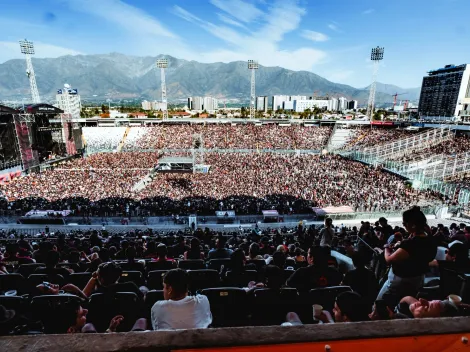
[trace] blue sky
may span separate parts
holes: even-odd
[[[359,87],[367,86],[371,78],[370,49],[378,45],[385,47],[385,57],[379,73],[379,81],[404,87],[418,87],[427,71],[448,64],[470,63],[470,41],[469,0],[215,0],[0,0],[0,62],[20,57],[18,40],[26,38],[35,42],[37,57],[56,57],[68,54],[97,54],[115,52],[138,56],[168,54],[182,59],[210,62],[256,59],[264,66],[280,66],[291,69],[312,71],[330,80]]]

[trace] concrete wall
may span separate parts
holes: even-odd
[[[274,326],[270,327],[251,327],[216,329],[143,332],[108,334],[45,335],[5,337],[0,338],[0,351],[46,352],[111,351],[127,351],[132,352],[143,351],[164,352],[181,349],[239,346],[253,346],[274,345],[324,341],[326,345],[339,340],[359,340],[409,336],[418,336],[442,334],[461,334],[470,339],[470,318],[466,317],[457,318],[402,320],[358,323],[348,323],[329,325],[311,325],[291,327]],[[287,346],[285,350],[289,351],[291,347]],[[462,344],[462,348],[469,346]]]

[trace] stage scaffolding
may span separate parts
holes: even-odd
[[[14,123],[17,141],[23,167],[23,170],[28,170],[39,165],[39,159],[37,150],[33,150],[33,142],[32,131],[31,127],[35,120],[35,116],[32,114],[13,114],[13,121]]]
[[[64,141],[66,147],[66,151],[68,155],[75,155],[77,152],[75,143],[74,139],[72,118],[71,114],[65,113],[63,113],[59,115],[61,115],[61,119],[63,135],[63,143]]]

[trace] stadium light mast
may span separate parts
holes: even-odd
[[[21,53],[25,55],[27,68],[26,73],[29,79],[32,98],[32,102],[35,104],[39,104],[41,102],[37,86],[36,81],[35,75],[32,63],[31,56],[35,54],[33,42],[26,40],[19,41]]]
[[[167,102],[166,85],[165,74],[165,70],[168,66],[168,59],[164,58],[162,59],[157,59],[156,64],[157,68],[160,68],[161,74],[161,86],[162,94],[163,112],[163,120],[169,119],[168,118],[168,107]]]
[[[248,60],[248,68],[251,72],[251,85],[250,106],[250,118],[254,118],[256,116],[255,113],[256,94],[255,91],[255,73],[258,68],[259,70],[259,66],[258,61],[252,60]]]
[[[367,108],[367,112],[366,114],[369,118],[371,122],[372,120],[375,106],[376,84],[380,61],[384,60],[383,59],[384,53],[384,47],[378,47],[371,49],[371,60],[373,64],[373,70],[372,83],[370,87],[370,93]]]

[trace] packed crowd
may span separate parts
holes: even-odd
[[[417,206],[403,212],[403,227],[391,227],[384,217],[373,224],[364,221],[359,228],[335,227],[328,217],[321,228],[299,226],[293,229],[236,231],[228,235],[199,229],[190,234],[181,232],[159,233],[149,230],[111,236],[105,231],[78,232],[70,234],[55,233],[55,237],[32,241],[5,232],[0,261],[0,334],[53,333],[110,332],[225,327],[230,326],[324,324],[381,320],[435,318],[469,315],[470,292],[448,276],[469,273],[468,245],[470,240],[470,226],[453,224],[448,228],[440,224],[430,228],[425,217]],[[434,278],[432,286],[424,284],[426,275]]]
[[[320,150],[327,144],[331,129],[326,127],[280,126],[276,125],[266,125],[258,126],[251,124],[233,126],[229,124],[197,124],[198,125],[163,125],[151,127],[132,127],[123,150],[164,149],[191,149],[194,134],[200,134],[203,138],[205,148],[233,149],[301,149]]]
[[[470,137],[463,135],[457,136],[452,139],[427,147],[416,152],[408,153],[405,154],[396,158],[390,158],[393,160],[403,162],[410,162],[417,161],[434,156],[441,155],[453,155],[470,152]]]
[[[276,209],[281,213],[302,213],[311,212],[311,207],[350,206],[357,211],[400,210],[410,204],[430,204],[443,201],[439,196],[430,192],[419,191],[406,187],[402,179],[395,175],[339,156],[299,155],[285,155],[270,153],[207,153],[205,161],[211,168],[209,174],[193,173],[178,174],[158,173],[152,176],[153,181],[147,183],[143,189],[134,190],[134,186],[149,172],[144,169],[153,167],[158,157],[155,153],[114,153],[97,154],[87,158],[72,161],[54,170],[30,175],[0,186],[0,190],[8,201],[3,203],[3,207],[26,210],[46,208],[57,210],[85,210],[93,215],[98,215],[104,206],[146,210],[149,215],[169,215],[185,211],[194,211],[200,214],[213,215],[215,210],[226,209],[235,210],[237,214],[259,214],[261,210]]]
[[[371,128],[368,126],[361,128],[356,128],[350,136],[349,142],[344,145],[342,149],[348,150],[351,149],[359,149],[367,147],[375,146],[396,141],[399,139],[408,137],[412,135],[416,131],[409,131],[395,128],[391,129],[385,128]]]
[[[126,132],[126,127],[83,127],[82,130],[83,135],[87,153],[91,154],[92,153],[107,151],[114,151],[122,140],[125,132]]]

